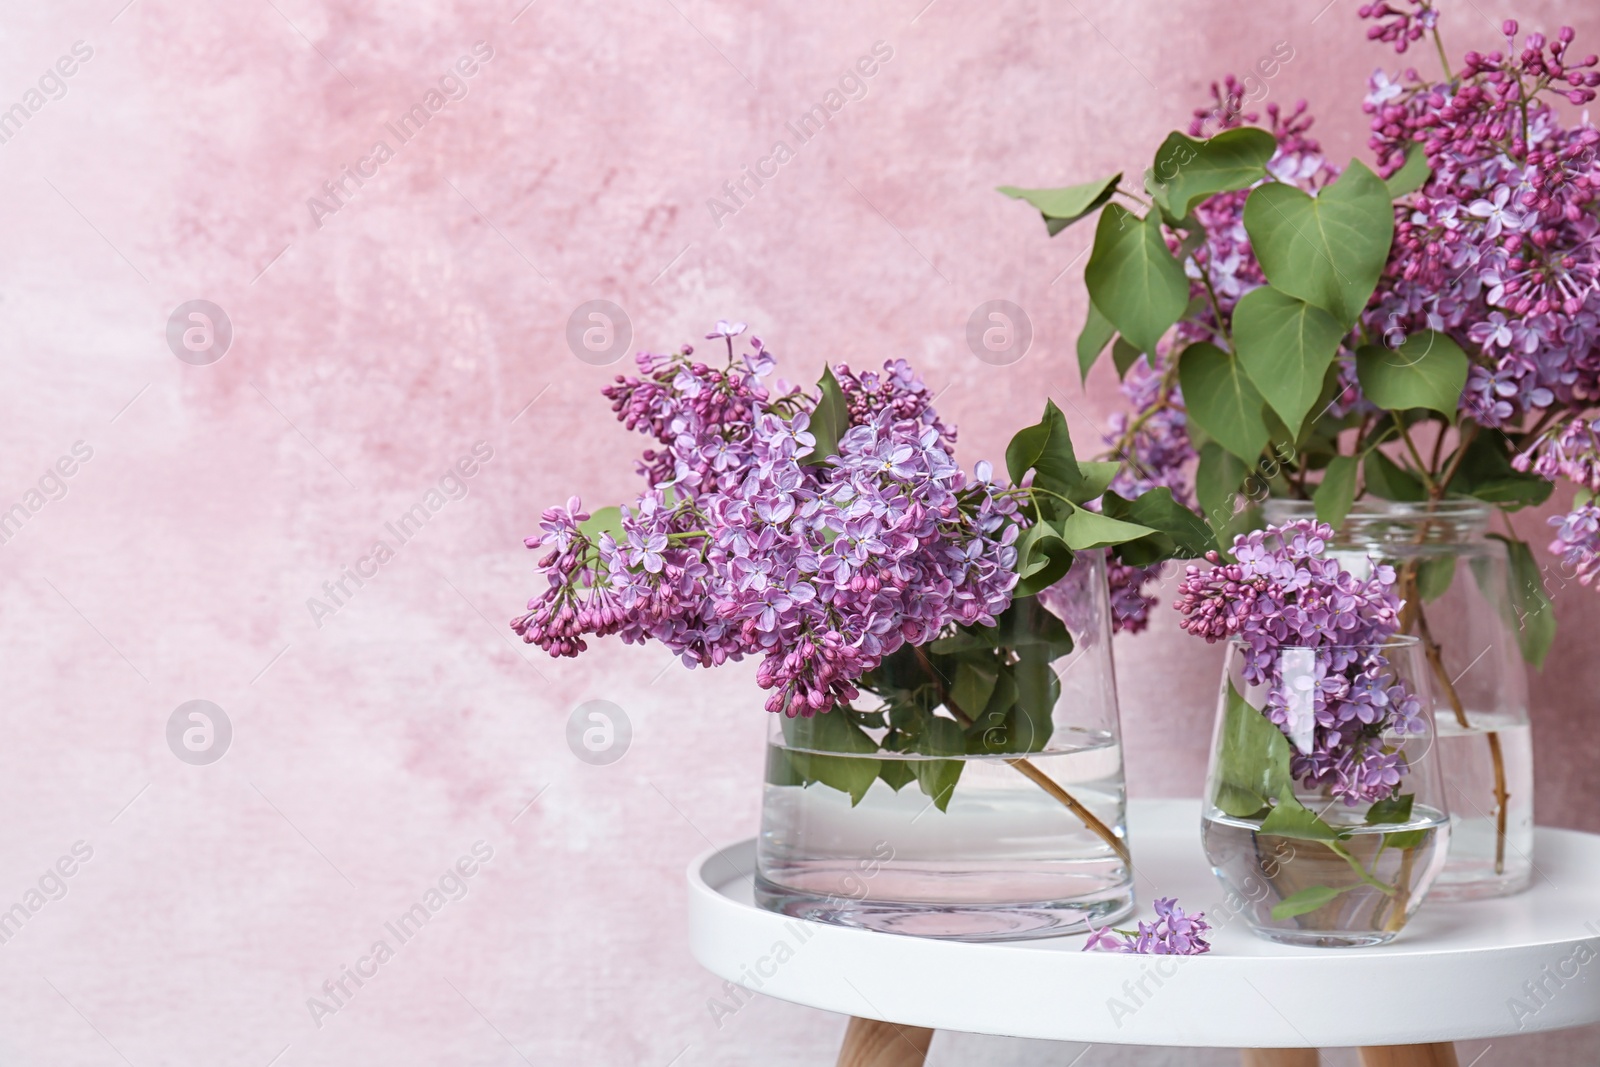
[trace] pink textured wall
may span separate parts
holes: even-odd
[[[0,148],[7,253],[0,260],[0,507],[40,505],[0,548],[0,714],[0,907],[44,883],[38,908],[0,948],[0,1063],[175,1064],[815,1064],[829,1062],[840,1019],[765,1000],[716,1026],[705,1008],[719,987],[687,955],[680,872],[691,853],[754,831],[763,715],[747,668],[689,674],[659,650],[603,646],[558,664],[514,644],[504,624],[532,588],[532,556],[520,547],[543,506],[575,491],[598,503],[631,491],[633,440],[596,393],[617,368],[580,363],[564,340],[568,313],[593,298],[625,307],[638,348],[677,345],[722,315],[750,320],[796,378],[828,359],[913,359],[961,427],[964,460],[993,457],[1050,394],[1089,443],[1116,399],[1107,368],[1080,389],[1072,360],[1086,229],[1050,241],[1026,209],[991,192],[997,183],[1054,184],[1139,166],[1217,77],[1290,42],[1296,55],[1269,86],[1272,100],[1313,96],[1333,156],[1361,149],[1360,85],[1385,56],[1363,43],[1352,0],[1132,3],[743,4],[702,0],[196,3],[73,0],[11,7],[0,30],[0,105],[30,111]],[[1134,793],[1193,793],[1200,783],[1217,655],[1178,636],[1165,613],[1146,637],[1118,642]],[[1600,831],[1589,708],[1600,665],[1586,650],[1600,609],[1591,592],[1558,595],[1562,634],[1538,693],[1541,816]],[[994,297],[1019,302],[1036,330],[1032,352],[1008,368],[979,362],[963,341],[969,312]],[[564,740],[568,711],[589,698],[615,701],[633,721],[632,750],[609,767],[580,763]],[[203,767],[178,760],[166,737],[174,708],[197,698],[224,708],[234,734],[224,759]],[[168,315],[193,298],[224,308],[234,337],[218,363],[182,363],[166,343]],[[892,54],[819,135],[801,144],[784,126],[823,98],[877,41]],[[942,1037],[933,1062],[1062,1063],[1060,1048]],[[315,1019],[306,1002],[384,938],[394,951],[336,1012]],[[781,139],[793,155],[737,212],[706,205]],[[1510,4],[1526,24],[1575,20],[1593,48],[1600,18],[1576,1]],[[1494,43],[1474,4],[1446,1],[1453,46]],[[385,927],[433,891],[448,901],[404,944]],[[405,141],[386,127],[433,91],[439,110]],[[429,521],[402,545],[385,527],[420,502]],[[1553,1062],[1587,1062],[1576,1036],[1541,1043]],[[348,166],[372,175],[348,199],[324,193]],[[373,575],[334,601],[321,588],[357,565]],[[364,564],[381,538],[393,557]]]

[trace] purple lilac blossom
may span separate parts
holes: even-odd
[[[1152,903],[1158,919],[1153,923],[1139,922],[1137,931],[1121,931],[1108,928],[1096,930],[1090,925],[1090,935],[1082,951],[1098,950],[1132,954],[1197,955],[1209,952],[1211,945],[1201,936],[1211,929],[1202,911],[1188,916],[1173,898],[1158,898]]]
[[[1446,332],[1476,356],[1461,403],[1462,410],[1486,426],[1510,427],[1553,407],[1582,409],[1600,399],[1600,232],[1593,205],[1600,190],[1599,133],[1586,120],[1564,126],[1551,98],[1582,105],[1593,99],[1600,77],[1595,57],[1568,54],[1574,31],[1564,26],[1555,40],[1529,33],[1517,48],[1517,23],[1506,22],[1506,51],[1468,52],[1454,79],[1427,81],[1414,70],[1373,74],[1364,106],[1382,176],[1394,174],[1411,150],[1422,150],[1433,174],[1422,188],[1396,205],[1396,232],[1388,264],[1364,320],[1369,332],[1400,337],[1426,328]],[[1399,37],[1370,34],[1400,46],[1434,25],[1432,5],[1412,0],[1419,11],[1405,15],[1387,3],[1363,7],[1365,17],[1391,17],[1390,28],[1412,19]]]
[[[774,362],[757,337],[750,352],[735,359],[731,343],[744,324],[721,322],[709,336],[727,340],[730,363],[722,370],[694,361],[688,346],[674,356],[639,355],[640,377],[621,377],[606,391],[620,420],[656,439],[639,466],[647,486],[634,504],[621,510],[619,530],[580,530],[589,518],[576,498],[543,514],[543,535],[527,543],[548,550],[540,563],[550,585],[512,625],[525,639],[555,656],[574,656],[586,648],[584,636],[618,634],[629,643],[659,640],[691,666],[709,666],[760,654],[757,683],[772,691],[767,709],[808,716],[856,698],[855,680],[904,643],[924,644],[952,624],[990,624],[1011,603],[1018,528],[1017,502],[996,483],[986,462],[967,477],[950,454],[954,431],[939,421],[921,381],[902,360],[858,376],[842,365],[834,369],[851,408],[851,424],[826,464],[807,463],[817,443],[808,422],[816,399],[793,390],[774,396],[760,382]]]
[[[1351,805],[1391,796],[1406,768],[1397,753],[1383,751],[1383,735],[1422,732],[1426,727],[1419,699],[1398,682],[1378,648],[1398,631],[1401,602],[1394,590],[1394,568],[1380,564],[1364,582],[1322,555],[1333,528],[1310,520],[1301,520],[1234,538],[1232,563],[1210,552],[1211,570],[1188,566],[1175,604],[1185,630],[1209,641],[1236,640],[1244,658],[1243,679],[1249,685],[1267,687],[1265,715],[1292,740],[1290,772],[1308,788],[1324,788]],[[1312,654],[1290,658],[1284,649],[1310,649]]]
[[[1549,523],[1558,529],[1556,537],[1549,545],[1549,550],[1562,558],[1564,564],[1582,584],[1591,585],[1600,569],[1600,508],[1591,502],[1578,505],[1569,514],[1550,518]]]

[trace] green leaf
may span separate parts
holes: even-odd
[[[1123,562],[1133,566],[1149,566],[1170,559],[1197,559],[1217,547],[1212,532],[1203,519],[1174,499],[1169,487],[1156,487],[1129,501],[1114,493],[1106,493],[1102,501],[1102,513],[1110,517],[1135,522],[1156,530],[1153,534],[1118,546],[1117,555]]]
[[[840,439],[850,427],[848,407],[831,367],[826,367],[818,384],[819,399],[810,416],[809,431],[815,438],[815,445],[810,454],[800,460],[802,465],[824,465],[829,458],[837,455]]]
[[[879,779],[885,782],[892,789],[897,792],[910,782],[916,778],[916,772],[912,765],[914,761],[903,759],[886,759],[880,761]]]
[[[1446,336],[1430,329],[1410,335],[1398,348],[1392,350],[1381,346],[1365,345],[1358,350],[1356,362],[1358,377],[1364,396],[1380,407],[1393,411],[1423,408],[1438,412],[1454,421],[1468,373],[1469,360],[1459,346]]]
[[[1426,603],[1436,600],[1446,592],[1452,583],[1456,567],[1456,555],[1444,555],[1420,561],[1417,566],[1417,577],[1418,591],[1422,599]]]
[[[766,784],[773,786],[803,786],[809,783],[807,779],[796,769],[787,749],[779,746],[769,746],[765,777]]]
[[[1541,570],[1528,543],[1495,534],[1490,535],[1506,544],[1509,556],[1509,605],[1514,617],[1507,620],[1515,626],[1517,638],[1524,660],[1537,669],[1541,669],[1555,636],[1556,621],[1552,604],[1545,590]]]
[[[1047,400],[1043,416],[1038,424],[1023,429],[1013,436],[1006,450],[1007,469],[1013,484],[1021,484],[1029,469],[1035,471],[1034,485],[1068,496],[1073,488],[1082,483],[1082,474],[1076,459],[1065,417],[1051,399]]]
[[[1290,746],[1281,731],[1243,697],[1229,678],[1227,682],[1222,730],[1218,743],[1213,803],[1228,815],[1240,818],[1254,818],[1267,807],[1268,799],[1288,790],[1292,798],[1292,783],[1289,770]]]
[[[1322,480],[1313,494],[1317,520],[1337,528],[1341,525],[1353,505],[1359,463],[1355,457],[1348,455],[1336,455],[1325,468]]]
[[[1113,362],[1118,374],[1119,379],[1123,378],[1128,370],[1143,354],[1140,350],[1131,344],[1125,338],[1118,336],[1114,342],[1112,348]]]
[[[1253,463],[1269,440],[1269,433],[1262,415],[1263,399],[1233,356],[1208,342],[1198,342],[1187,347],[1180,356],[1179,377],[1188,416],[1219,444],[1248,463]]]
[[[1071,549],[1079,551],[1116,545],[1142,538],[1156,532],[1151,527],[1110,517],[1081,508],[1077,508],[1061,525],[1060,536]]]
[[[1518,472],[1511,465],[1510,450],[1504,433],[1478,433],[1468,445],[1450,485],[1450,491],[1502,506],[1507,512],[1541,504],[1551,495],[1555,485],[1535,474]]]
[[[1381,848],[1388,848],[1405,849],[1417,847],[1423,843],[1428,832],[1427,830],[1415,830],[1387,833],[1383,837]]]
[[[1394,230],[1393,201],[1384,183],[1360,161],[1352,161],[1338,180],[1323,188],[1315,198],[1286,183],[1269,182],[1253,190],[1246,203],[1243,219],[1253,249],[1269,282],[1277,288],[1327,310],[1346,328],[1354,324],[1372,294],[1388,256]]]
[[[1121,467],[1120,463],[1113,461],[1079,461],[1081,481],[1071,498],[1074,503],[1085,503],[1103,495]]]
[[[1029,596],[1052,586],[1067,573],[1073,563],[1073,553],[1063,538],[1059,527],[1048,520],[1041,520],[1024,530],[1016,542],[1018,583],[1012,594],[1016,596]]]
[[[1427,492],[1423,484],[1414,473],[1401,468],[1381,452],[1375,450],[1368,453],[1363,464],[1366,487],[1369,493],[1381,499],[1403,502],[1419,502],[1427,499]]]
[[[1038,646],[1028,646],[1018,650],[1018,658],[1012,669],[1016,687],[1016,701],[1010,713],[1010,722],[1019,751],[1041,751],[1046,747],[1054,732],[1054,711],[1060,692],[1060,681],[1052,666],[1048,651]]]
[[[1243,498],[1242,489],[1248,473],[1246,464],[1213,441],[1200,446],[1195,482],[1197,499],[1205,520],[1214,533],[1219,549],[1230,545],[1234,535],[1254,528],[1253,508],[1236,509],[1235,504]]]
[[[1402,824],[1410,821],[1415,798],[1415,794],[1404,794],[1374,802],[1369,808],[1365,820],[1366,825]]]
[[[1302,804],[1295,796],[1291,784],[1284,784],[1278,795],[1277,802],[1259,828],[1259,834],[1330,843],[1341,841],[1344,835]]]
[[[1266,175],[1266,165],[1278,148],[1276,137],[1265,130],[1253,127],[1238,127],[1220,133],[1206,141],[1198,141],[1176,131],[1170,133],[1156,154],[1153,167],[1145,173],[1145,187],[1173,219],[1184,219],[1196,203],[1216,193],[1248,188]]]
[[[1432,172],[1423,149],[1421,145],[1413,145],[1406,154],[1406,160],[1402,167],[1385,180],[1386,189],[1392,199],[1398,199],[1421,188],[1432,177]]]
[[[1156,211],[1142,219],[1113,202],[1101,214],[1090,259],[1085,269],[1085,280],[1091,300],[1132,345],[1145,352],[1155,352],[1158,341],[1185,311],[1189,298],[1189,281],[1183,269],[1167,248]]]
[[[967,753],[972,754],[999,754],[1024,750],[1032,729],[1019,729],[1016,712],[1017,687],[1012,667],[1007,665],[1000,668],[995,689],[987,706],[974,717],[974,723],[967,731]]]
[[[964,759],[931,759],[915,761],[915,774],[922,792],[931,798],[940,811],[946,811],[964,766]],[[965,754],[966,739],[962,728],[952,719],[930,716],[925,725],[925,730],[919,737],[916,749],[919,754],[937,756]]]
[[[878,744],[839,709],[806,717],[784,718],[783,728],[788,749],[787,756],[795,771],[807,785],[818,782],[851,795],[853,807],[860,802],[881,770],[881,759],[863,757],[878,750]],[[819,753],[852,753],[856,755],[827,755]]]
[[[1048,232],[1052,236],[1107,202],[1111,197],[1122,177],[1121,171],[1109,178],[1060,188],[1046,189],[1026,189],[1010,186],[998,186],[998,191],[1009,197],[1024,200],[1040,211],[1047,225]]]
[[[1091,300],[1084,326],[1078,338],[1076,347],[1081,379],[1085,381],[1089,372],[1103,350],[1110,343],[1116,332],[1115,328],[1111,323],[1094,305]]]
[[[994,665],[974,658],[964,658],[958,665],[950,690],[950,698],[955,701],[956,705],[969,715],[975,711],[985,708],[995,688],[998,672]]]
[[[1271,909],[1271,917],[1275,920],[1280,921],[1318,910],[1330,903],[1345,891],[1358,887],[1360,883],[1341,887],[1313,886],[1300,890],[1281,900]]]
[[[1291,439],[1298,437],[1303,422],[1323,391],[1324,378],[1347,332],[1328,311],[1270,286],[1261,286],[1244,295],[1233,312],[1232,327],[1238,359],[1254,385],[1287,426]]]

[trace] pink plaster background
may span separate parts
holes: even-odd
[[[1290,42],[1296,55],[1271,84],[1271,100],[1313,96],[1326,146],[1339,159],[1362,150],[1361,82],[1387,56],[1364,43],[1351,0],[1048,2],[763,5],[691,0],[402,2],[75,0],[8,6],[0,30],[0,106],[10,106],[79,40],[94,54],[0,151],[6,251],[0,257],[0,509],[17,502],[79,440],[94,454],[1,551],[0,907],[10,905],[79,840],[94,854],[0,951],[0,1064],[443,1064],[830,1064],[842,1019],[764,999],[715,1026],[705,1006],[719,988],[686,950],[681,870],[693,852],[754,832],[763,717],[748,668],[689,674],[662,652],[604,644],[579,661],[550,662],[514,644],[504,624],[532,588],[532,557],[520,546],[542,507],[575,491],[600,503],[629,492],[634,441],[596,393],[615,370],[574,359],[563,335],[572,308],[599,297],[625,307],[639,348],[677,345],[722,315],[749,320],[799,378],[825,359],[912,358],[961,426],[964,460],[993,457],[1048,392],[1089,442],[1116,400],[1108,367],[1080,389],[1072,360],[1086,228],[1049,240],[1028,210],[991,192],[997,183],[1056,184],[1144,164],[1152,145],[1203,99],[1205,82]],[[1194,794],[1201,782],[1217,655],[1177,634],[1166,612],[1146,637],[1118,640],[1130,781],[1135,795]],[[1541,819],[1600,831],[1591,709],[1600,663],[1589,652],[1600,601],[1575,587],[1557,597],[1562,636],[1536,691]],[[494,854],[453,902],[319,1028],[305,1004],[480,839]],[[880,40],[894,50],[867,89],[720,227],[705,205]],[[453,101],[319,228],[306,205],[479,40],[494,51]],[[423,530],[319,627],[305,605],[480,441],[494,454]],[[972,308],[999,296],[1026,307],[1037,335],[1028,357],[1003,369],[976,360],[962,337]],[[565,747],[567,712],[594,697],[625,707],[636,733],[622,762],[592,768]],[[211,367],[180,363],[164,343],[167,315],[191,298],[214,300],[232,318],[233,347]],[[226,758],[201,768],[175,760],[164,733],[174,707],[196,697],[221,704],[235,728]],[[1079,1048],[942,1035],[930,1063],[1065,1064]],[[1591,1063],[1595,1033],[1495,1043],[1484,1063]],[[1531,25],[1574,21],[1591,49],[1600,38],[1593,5],[1555,0],[1495,5]],[[1492,47],[1496,35],[1473,1],[1444,0],[1452,47]],[[1234,1054],[1099,1049],[1083,1063],[1228,1063]]]

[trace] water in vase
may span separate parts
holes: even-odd
[[[1417,805],[1408,822],[1367,827],[1333,808],[1319,812],[1323,820],[1342,833],[1341,841],[1331,843],[1260,833],[1257,821],[1232,817],[1212,807],[1202,819],[1204,848],[1222,882],[1247,903],[1243,913],[1259,935],[1283,943],[1324,947],[1350,947],[1384,943],[1395,936],[1420,902],[1419,887],[1426,889],[1444,863],[1450,836],[1450,821],[1437,809]]]
[[[1448,710],[1441,710],[1436,719],[1438,753],[1444,774],[1452,829],[1449,859],[1432,892],[1439,899],[1467,899],[1516,893],[1528,885],[1532,874],[1533,827],[1531,727],[1517,717],[1468,712],[1470,726],[1463,727]],[[1491,738],[1499,745],[1500,767],[1497,773]]]
[[[804,752],[772,745],[769,754],[763,824],[758,846],[757,894],[764,906],[795,915],[883,931],[960,940],[997,940],[1084,931],[1086,918],[1099,927],[1132,909],[1131,872],[1110,845],[1056,797],[1000,755],[958,757],[960,771],[943,810],[918,784],[918,768],[927,776],[933,758],[884,752],[847,756],[827,752],[828,759],[854,760],[868,786],[857,805],[849,793],[820,782],[793,784],[784,762]],[[1120,747],[1109,735],[1059,729],[1049,752],[1018,754],[1092,813],[1118,838],[1124,838],[1125,796]]]

